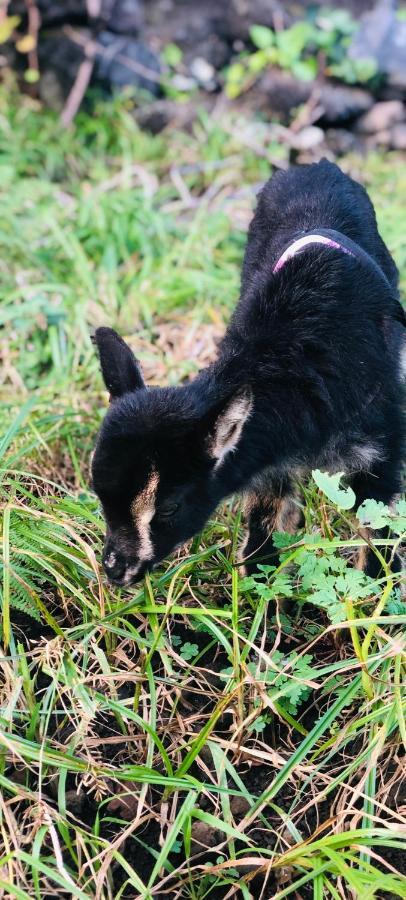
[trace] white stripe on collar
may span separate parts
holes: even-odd
[[[331,248],[338,249],[348,255],[355,256],[352,252],[340,243],[323,235],[315,233],[316,234],[308,234],[298,239],[288,246],[276,263],[273,269],[273,273],[279,272],[286,262],[307,247],[316,244],[320,244]]]

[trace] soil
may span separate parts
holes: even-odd
[[[126,859],[143,881],[148,882],[155,860],[149,852],[150,847],[159,848],[162,792],[159,788],[149,787],[146,807],[151,813],[150,818],[120,847]],[[186,689],[180,699],[179,711],[183,717],[201,715],[203,724],[211,712],[222,685],[217,673],[228,664],[225,655],[212,650],[202,658],[200,663],[204,671],[204,677],[213,691],[212,696]],[[117,796],[117,785],[111,783],[112,799],[105,804],[100,826],[102,836],[112,842],[123,830],[123,822],[130,822],[136,814],[139,786],[131,783],[122,785],[121,792],[134,791],[133,796],[123,797]],[[278,770],[270,764],[258,764],[248,752],[236,756],[233,762],[242,780],[253,796],[259,796],[269,785]],[[322,798],[300,815],[300,810],[294,820],[304,839],[313,835],[321,824],[335,817],[338,791],[334,791],[328,797]],[[203,864],[216,863],[219,851],[209,849],[222,841],[222,834],[197,821],[192,832],[192,862]],[[302,739],[301,735],[292,731],[283,720],[275,718],[261,735],[261,746],[274,748],[280,753],[290,753]],[[75,777],[68,777],[67,801],[70,812],[89,826],[93,824],[97,809],[94,799],[83,791],[78,794]],[[290,873],[283,870],[274,873],[249,877],[249,873],[241,869],[241,877],[248,877],[248,882],[253,898],[259,897],[265,885],[265,897],[270,898],[287,883]],[[256,820],[249,834],[256,846],[274,849],[276,838],[272,825],[280,833],[280,817],[268,806],[263,813],[271,827],[261,828]],[[110,765],[113,761],[111,746],[106,740],[117,734],[117,724],[113,717],[105,716],[93,729],[94,737],[100,740],[100,756]],[[187,641],[194,642],[202,650],[208,642],[207,635],[187,628],[182,620],[174,622],[173,630],[183,643]],[[289,814],[300,783],[289,780],[272,801]],[[306,729],[311,729],[323,711],[311,697],[299,713],[299,720]],[[233,721],[231,714],[225,714],[218,722],[212,734],[213,738],[229,740],[232,735]],[[332,634],[328,634],[318,643],[318,656],[329,658],[338,651]],[[248,810],[243,798],[233,798],[230,803],[235,822],[241,821]],[[399,871],[406,873],[406,861],[399,851],[389,851],[387,858]],[[125,740],[114,744],[114,759],[128,761],[129,745]],[[126,879],[125,871],[116,867],[114,890],[118,893]],[[399,808],[402,800],[395,789],[386,801],[389,808]],[[361,747],[355,742],[346,746],[346,760],[360,752]],[[129,683],[118,690],[120,698],[131,695],[134,686]],[[223,900],[229,890],[229,886],[211,893],[210,897]],[[313,896],[312,887],[303,886],[300,897],[304,900]],[[201,808],[213,812],[213,808],[203,794],[199,802]],[[280,648],[290,651],[292,638],[285,634]],[[182,853],[174,853],[170,859],[176,868],[182,861]],[[200,779],[202,772],[197,762],[189,772]],[[170,897],[176,886],[168,882],[167,891],[159,897]],[[202,753],[205,766],[212,767],[210,752]],[[389,780],[396,767],[395,759],[388,768],[386,775]],[[127,889],[122,896],[128,900],[133,900],[133,889]],[[152,660],[154,670],[159,677],[158,657]],[[289,844],[289,832],[283,835],[286,848]],[[62,743],[70,740],[67,733],[60,736]],[[304,795],[302,805],[308,805],[309,795]],[[346,655],[345,641],[340,648],[341,654]],[[51,798],[57,786],[50,784]],[[324,621],[320,612],[320,625]],[[237,849],[244,850],[242,843]],[[193,730],[199,728],[195,722]],[[379,851],[384,859],[385,852]]]

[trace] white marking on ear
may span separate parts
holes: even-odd
[[[90,454],[89,461],[89,475],[90,481],[92,478],[92,466],[93,460],[95,453],[95,449],[93,449]]]
[[[247,390],[236,395],[230,402],[224,411],[220,415],[216,421],[215,428],[208,447],[209,453],[216,461],[215,469],[222,463],[226,455],[236,449],[241,436],[244,425],[251,413],[253,406],[253,399],[251,390]]]
[[[404,341],[403,347],[402,347],[400,355],[400,374],[402,381],[406,381],[406,341]]]
[[[156,494],[159,482],[159,474],[155,471],[153,471],[146,485],[133,501],[131,505],[131,511],[134,523],[138,533],[139,541],[138,558],[140,564],[153,558],[154,550],[150,535],[150,523],[155,513],[155,502]]]

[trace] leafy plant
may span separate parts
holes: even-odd
[[[296,715],[300,707],[309,696],[312,688],[306,683],[317,676],[317,670],[312,666],[313,658],[311,654],[300,655],[295,651],[286,655],[276,649],[272,654],[271,663],[273,664],[264,670],[258,663],[252,662],[248,663],[247,670],[256,684],[262,685],[271,702],[291,715]],[[253,727],[260,731],[271,719],[271,714],[259,716],[260,725],[258,729],[256,718]],[[233,670],[229,668],[224,668],[221,673],[223,677],[229,677]]]
[[[232,99],[249,88],[261,72],[269,66],[274,65],[291,72],[300,81],[313,81],[318,74],[320,63],[319,56],[322,52],[326,73],[351,84],[358,82],[369,82],[376,74],[376,65],[373,59],[351,59],[347,52],[350,38],[357,29],[357,24],[348,11],[327,9],[319,11],[312,19],[300,21],[283,30],[275,31],[265,26],[255,25],[250,28],[251,41],[257,49],[250,53],[243,51],[226,71],[226,92]]]
[[[340,482],[344,473],[338,473],[333,475],[319,470],[313,470],[312,475],[314,480],[317,485],[329,499],[341,509],[349,510],[355,505],[355,495],[353,490],[349,487],[341,487]]]

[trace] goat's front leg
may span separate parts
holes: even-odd
[[[257,571],[258,564],[279,565],[279,551],[274,547],[272,535],[274,531],[283,531],[294,534],[300,525],[302,517],[300,506],[294,496],[292,486],[288,478],[275,483],[270,483],[246,495],[244,506],[244,512],[247,519],[247,534],[245,542],[240,552],[241,564],[241,569],[244,574],[251,574]]]

